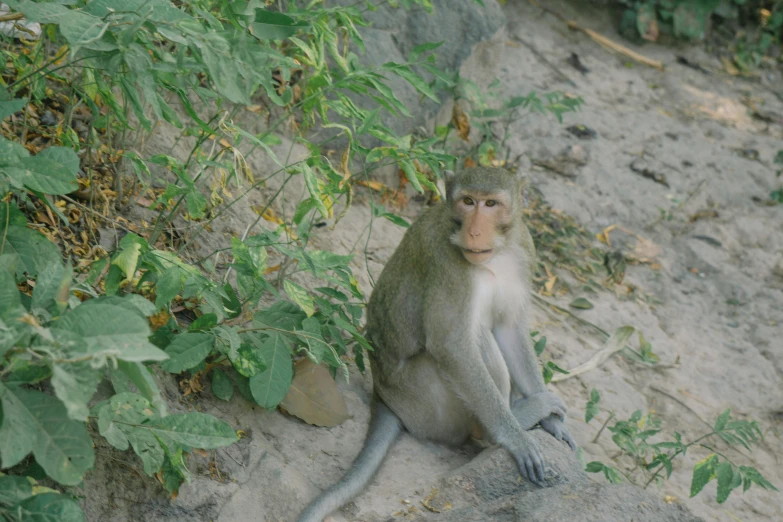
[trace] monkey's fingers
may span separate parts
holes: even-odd
[[[570,447],[572,451],[576,451],[577,447],[575,440],[573,438],[568,431],[564,431],[563,438],[564,441],[567,442]]]
[[[518,463],[520,470],[520,472],[525,479],[540,487],[544,487],[545,466],[541,457],[537,452],[532,452],[525,455]]]

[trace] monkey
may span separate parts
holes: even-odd
[[[523,217],[523,177],[500,168],[472,167],[457,173],[445,171],[445,201],[427,209],[407,230],[401,242],[379,276],[368,303],[365,333],[373,351],[368,351],[373,381],[370,424],[364,446],[343,478],[320,495],[301,514],[298,522],[319,522],[353,498],[368,485],[400,433],[405,429],[415,437],[454,446],[464,443],[478,430],[511,453],[525,479],[542,486],[545,469],[538,442],[527,432],[537,424],[575,451],[576,444],[563,423],[567,409],[561,399],[546,389],[528,331],[529,296],[535,247]]]

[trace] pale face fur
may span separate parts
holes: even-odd
[[[455,221],[461,226],[450,238],[451,242],[460,248],[466,260],[475,265],[481,265],[488,262],[503,249],[506,243],[504,233],[508,229],[511,218],[509,194],[503,191],[497,192],[488,192],[477,190],[464,190],[458,188],[454,196],[453,208]]]

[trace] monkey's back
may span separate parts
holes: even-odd
[[[451,220],[448,215],[448,208],[442,203],[425,211],[410,227],[379,277],[368,304],[366,334],[374,349],[370,356],[383,374],[389,374],[402,360],[409,359],[425,349],[425,339],[423,319],[423,305],[427,297],[425,293],[434,279],[444,280],[443,268],[448,265],[465,264],[458,252],[449,242]]]

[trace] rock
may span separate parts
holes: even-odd
[[[537,490],[533,492],[522,492],[471,508],[466,508],[423,517],[418,520],[466,522],[491,520],[497,522],[552,522],[556,521],[579,522],[696,522],[704,520],[691,514],[683,506],[676,504],[667,504],[641,488],[627,484],[622,485],[602,484],[588,481]]]
[[[540,490],[538,486],[523,479],[519,473],[517,464],[504,448],[494,447],[484,451],[473,460],[442,479],[436,487],[440,492],[432,500],[433,507],[444,506],[447,502],[455,509],[491,501],[520,492],[530,492]],[[588,482],[589,480],[574,452],[565,444],[556,440],[543,430],[538,429],[529,432],[539,441],[547,468],[545,479],[548,487],[570,483]]]
[[[442,522],[494,521],[509,522],[556,521],[625,522],[631,520],[635,522],[695,522],[701,520],[679,505],[668,505],[651,493],[636,486],[593,482],[589,479],[575,453],[544,431],[539,429],[530,432],[539,442],[547,465],[546,486],[541,488],[523,479],[519,473],[516,463],[507,451],[498,447],[487,449],[473,460],[438,482],[425,506],[434,512],[425,512],[413,520]]]
[[[455,72],[470,54],[477,43],[488,39],[504,25],[505,17],[497,0],[484,0],[483,7],[474,0],[432,0],[433,14],[427,14],[419,5],[408,9],[391,7],[387,4],[380,4],[376,10],[363,12],[363,17],[372,25],[360,29],[365,45],[365,52],[360,58],[363,63],[375,67],[390,61],[405,62],[413,48],[423,43],[444,42],[434,52],[438,67]],[[433,117],[438,108],[435,102],[423,97],[405,81],[390,74],[386,74],[391,86],[397,96],[409,109],[414,118],[398,118],[383,115],[382,120],[400,135],[407,134]],[[335,3],[354,6],[356,0],[339,0]],[[425,78],[431,77],[425,72]]]
[[[557,144],[549,140],[538,140],[538,146],[532,148],[529,154],[532,163],[538,166],[566,177],[573,178],[577,176],[582,167],[589,162],[589,154],[587,148],[580,144],[572,144],[568,145],[556,152],[552,152],[552,148]]]

